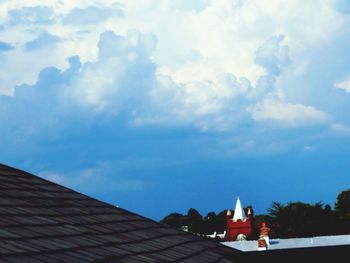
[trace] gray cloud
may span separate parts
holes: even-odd
[[[43,48],[58,43],[61,39],[58,37],[49,33],[46,31],[42,31],[36,38],[26,43],[25,44],[25,48],[27,51],[31,51]]]
[[[48,138],[57,138],[63,129],[69,134],[73,131],[80,132],[76,129],[71,129],[73,125],[80,125],[84,127],[101,118],[112,119],[122,116],[131,116],[136,111],[140,111],[147,100],[148,92],[154,83],[155,73],[155,66],[149,56],[155,46],[156,41],[153,35],[144,35],[137,32],[132,32],[126,37],[119,36],[110,31],[101,34],[99,45],[99,58],[95,61],[81,64],[79,57],[72,57],[68,59],[69,65],[68,69],[63,70],[53,67],[47,67],[40,72],[36,83],[32,85],[24,84],[15,87],[13,96],[0,96],[0,122],[4,124],[0,129],[4,139],[7,130],[10,137],[14,130],[19,134],[18,139],[25,140],[29,137],[34,140],[44,134]]]
[[[53,17],[54,13],[52,9],[48,7],[44,6],[36,6],[34,7],[24,7],[17,9],[10,10],[8,13],[10,17],[10,24],[16,25],[19,24],[46,24],[54,22]]]
[[[331,4],[333,4],[336,10],[342,13],[346,14],[350,14],[350,1],[348,0],[336,0]]]
[[[65,24],[76,25],[91,24],[95,24],[103,21],[111,17],[119,17],[123,16],[123,12],[120,5],[115,5],[117,6],[105,8],[103,7],[90,6],[86,8],[82,9],[83,8],[75,8],[68,13],[63,19],[63,23]]]
[[[14,48],[11,44],[4,42],[0,41],[0,53],[8,51],[14,49]]]
[[[280,74],[282,68],[290,64],[289,52],[289,48],[285,45],[281,45],[282,40],[283,42],[284,36],[279,34],[278,36],[274,36],[265,41],[262,46],[258,48],[255,54],[255,62],[265,68],[269,74],[276,76]]]

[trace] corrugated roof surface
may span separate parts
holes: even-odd
[[[136,262],[198,262],[202,263],[211,262],[235,262],[234,257],[237,252],[218,243],[206,240],[170,227],[89,197],[22,171],[0,164],[0,262],[7,262]]]

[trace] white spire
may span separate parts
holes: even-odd
[[[247,220],[246,219],[246,216],[244,211],[241,205],[241,203],[239,197],[237,197],[237,199],[234,213],[233,220],[233,221],[237,221],[239,219],[243,221]]]

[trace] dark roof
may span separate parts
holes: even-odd
[[[0,262],[7,262],[147,262],[233,262],[237,251],[226,247],[218,243],[189,234],[125,210],[97,200],[23,171],[0,164]]]

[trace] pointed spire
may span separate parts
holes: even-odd
[[[231,216],[232,215],[231,210],[228,209],[226,215],[227,216]]]
[[[243,221],[247,220],[246,219],[246,216],[241,204],[239,197],[237,197],[237,199],[234,213],[233,220],[233,221],[237,221],[239,219]]]

